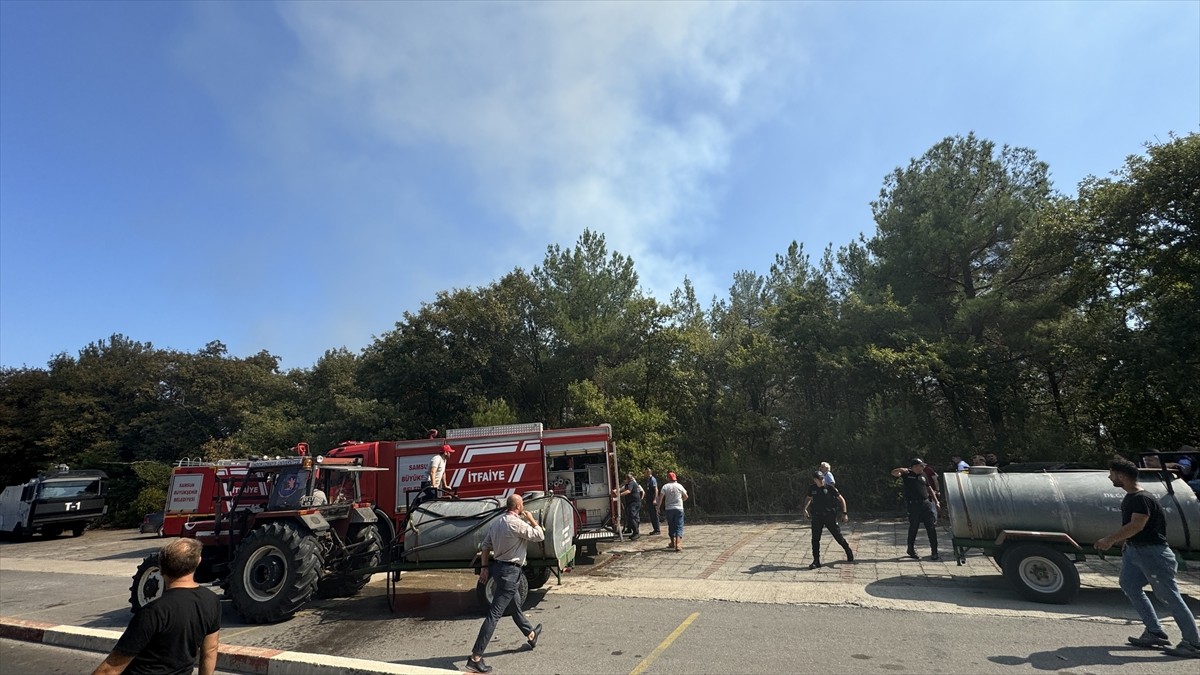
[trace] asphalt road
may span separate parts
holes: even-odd
[[[100,654],[44,645],[5,639],[0,639],[0,671],[6,675],[75,675],[92,672],[101,662],[105,656]]]
[[[485,657],[501,673],[882,673],[1021,673],[1051,670],[1069,673],[1195,673],[1197,663],[1125,646],[1125,638],[1141,632],[1121,591],[1105,582],[1086,589],[1075,604],[1058,606],[1024,604],[995,572],[978,564],[974,573],[955,566],[907,565],[905,575],[891,576],[889,561],[809,572],[791,561],[794,531],[735,529],[729,535],[697,529],[694,557],[612,547],[617,554],[577,568],[562,587],[551,584],[530,594],[528,615],[546,628],[537,649],[531,652],[510,620],[503,620]],[[356,598],[315,602],[289,622],[275,625],[245,625],[226,604],[221,641],[236,644],[461,669],[482,619],[473,597],[474,577],[467,572],[405,573],[397,613],[388,612],[382,581],[374,581]],[[120,630],[128,620],[128,569],[161,541],[118,533],[90,533],[82,539],[0,545],[0,614],[10,617]],[[0,674],[11,671],[8,644],[1,644]],[[712,536],[715,556],[701,551],[705,536]],[[864,534],[859,549],[865,551],[878,529]]]
[[[0,673],[7,675],[74,675],[90,673],[100,664],[104,657],[102,654],[14,640],[0,639]],[[217,671],[217,675],[234,675],[221,671]]]

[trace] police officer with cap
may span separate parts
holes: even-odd
[[[811,517],[812,523],[812,539],[813,561],[809,566],[810,570],[821,567],[820,556],[820,542],[823,530],[828,529],[835,540],[845,551],[847,562],[854,562],[854,556],[849,545],[842,534],[838,522],[848,521],[847,506],[844,498],[833,484],[825,484],[825,473],[819,470],[812,473],[812,483],[809,487],[802,511],[805,517]],[[810,516],[810,505],[812,505],[812,515]]]
[[[909,528],[907,540],[907,558],[920,559],[915,550],[915,540],[920,525],[924,525],[931,546],[932,554],[930,560],[939,561],[936,527],[936,510],[939,505],[936,492],[929,484],[924,473],[925,464],[921,458],[914,458],[910,460],[908,468],[901,467],[891,470],[892,477],[902,479],[904,497],[909,518]]]

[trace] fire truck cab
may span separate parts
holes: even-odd
[[[445,437],[404,441],[347,442],[327,453],[328,457],[361,457],[363,465],[390,468],[392,472],[363,475],[361,487],[364,498],[387,515],[391,531],[381,534],[391,542],[402,530],[407,513],[429,479],[430,462],[446,443],[454,450],[447,461],[446,476],[454,494],[460,498],[497,497],[536,492],[559,494],[571,500],[576,514],[575,545],[593,550],[598,542],[622,539],[616,487],[620,486],[615,446],[609,424],[590,427],[547,430],[539,423],[448,430]]]

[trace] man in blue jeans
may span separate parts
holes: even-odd
[[[1138,468],[1131,462],[1119,458],[1110,463],[1110,482],[1127,493],[1121,504],[1122,527],[1116,532],[1097,541],[1094,547],[1102,552],[1124,541],[1119,584],[1146,626],[1141,636],[1129,638],[1129,643],[1139,647],[1169,647],[1170,642],[1143,587],[1149,582],[1159,600],[1167,604],[1182,634],[1182,640],[1176,647],[1165,649],[1166,654],[1183,658],[1200,658],[1200,637],[1194,616],[1182,598],[1175,579],[1176,558],[1166,539],[1166,519],[1158,501],[1138,485]]]
[[[531,513],[524,510],[522,496],[512,495],[507,498],[507,512],[494,520],[481,543],[481,570],[478,583],[487,584],[490,577],[495,579],[493,599],[487,616],[480,630],[467,663],[467,671],[486,674],[493,669],[483,661],[482,654],[493,635],[497,623],[508,607],[512,604],[512,617],[531,648],[535,648],[542,631],[542,625],[533,626],[523,612],[517,599],[518,587],[526,559],[528,542],[544,541],[544,530]]]

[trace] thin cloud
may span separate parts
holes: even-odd
[[[679,250],[686,238],[702,237],[711,224],[713,201],[739,131],[776,105],[774,87],[787,79],[791,67],[778,13],[771,4],[628,3],[438,4],[394,3],[287,3],[280,10],[303,51],[290,80],[338,110],[341,119],[400,148],[437,143],[466,160],[477,183],[474,196],[527,233],[570,244],[584,227],[605,233],[611,247],[633,256],[647,288],[664,297],[687,273],[702,283],[708,274]]]

